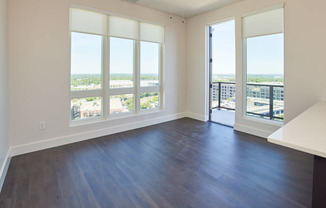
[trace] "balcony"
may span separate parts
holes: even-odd
[[[279,121],[283,121],[284,113],[284,85],[265,84],[251,83],[247,83],[247,102],[246,113],[247,115],[266,119]],[[235,96],[236,92],[235,83],[233,82],[213,82],[211,88],[212,88],[211,95],[211,107],[212,111],[211,120],[216,119],[221,115],[221,119],[217,119],[223,121],[226,114],[224,111],[222,116],[221,111],[213,111],[216,109],[220,110],[223,109],[231,111],[235,111]]]
[[[211,114],[210,121],[212,121],[216,123],[231,127],[233,127],[235,122],[235,112],[234,110],[218,109],[213,109]]]

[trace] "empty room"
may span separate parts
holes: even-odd
[[[322,132],[326,126],[326,23],[326,1],[320,0],[81,0],[0,0],[0,207],[7,208],[151,207],[264,208],[326,208],[326,134]]]

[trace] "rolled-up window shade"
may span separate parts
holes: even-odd
[[[107,16],[103,14],[89,11],[75,8],[71,8],[70,10],[71,14],[71,23],[70,27],[71,31],[82,32],[95,34],[102,35],[106,35],[107,33]]]
[[[164,28],[161,26],[145,23],[140,23],[140,40],[145,41],[155,42],[160,43],[164,42]]]
[[[247,38],[252,37],[266,35],[274,34],[283,32],[283,8],[279,8],[281,9],[277,9],[257,14],[244,17],[243,18],[243,38]]]
[[[119,17],[115,16],[109,16],[109,25],[110,29],[109,30],[110,36],[120,37],[134,39],[138,39],[138,22],[133,20]]]

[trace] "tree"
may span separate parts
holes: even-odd
[[[154,103],[159,101],[159,97],[158,96],[154,96],[152,100],[153,104]]]
[[[134,104],[133,98],[130,98],[126,100],[126,104],[128,108],[129,111],[133,111],[134,107],[133,106],[133,102]]]
[[[141,103],[140,107],[142,108],[140,109],[147,109],[151,108],[151,103],[149,102],[145,102],[147,103]]]

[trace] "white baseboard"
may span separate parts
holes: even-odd
[[[274,132],[272,131],[268,131],[256,128],[249,126],[238,124],[234,124],[234,130],[239,131],[253,135],[258,136],[264,138],[268,139],[267,138],[268,136]]]
[[[9,149],[6,156],[3,164],[0,170],[0,192],[1,194],[2,187],[4,183],[5,179],[9,166],[11,160],[11,156],[10,152],[11,153],[10,149]]]
[[[140,128],[157,124],[174,120],[186,117],[186,113],[180,113],[178,114],[170,115],[141,121],[127,124],[98,130],[77,134],[60,137],[50,139],[43,141],[16,146],[11,147],[11,155],[14,156],[28,153],[46,149],[64,145],[73,143],[90,139],[104,136],[117,133],[134,129]]]
[[[208,120],[205,115],[196,114],[196,113],[187,112],[186,114],[186,118],[187,117],[197,120],[205,122]]]

